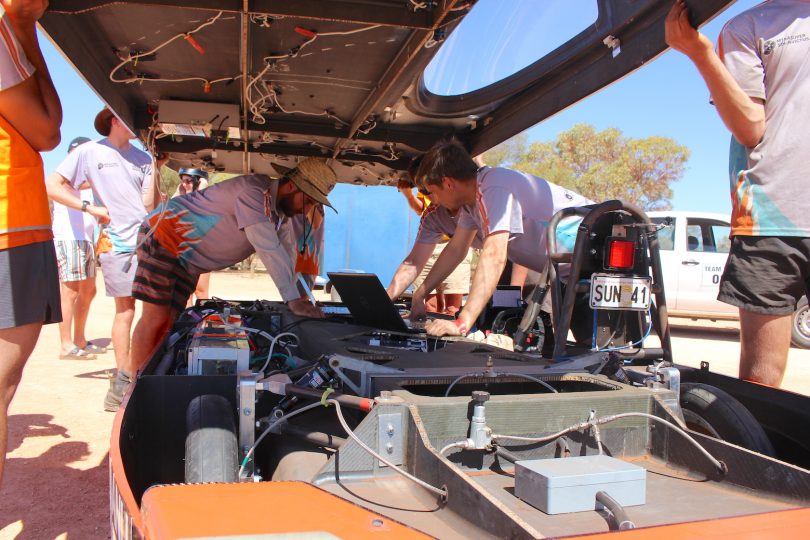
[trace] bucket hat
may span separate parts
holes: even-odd
[[[315,158],[305,158],[294,169],[277,164],[272,164],[273,168],[282,176],[290,179],[298,189],[317,202],[334,209],[327,197],[338,181],[335,172],[327,165],[323,159]]]

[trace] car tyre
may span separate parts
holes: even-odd
[[[222,482],[238,482],[238,446],[233,407],[227,399],[219,395],[203,395],[193,398],[186,411],[186,422],[187,432],[185,448],[185,483]]]
[[[749,411],[736,399],[721,389],[701,383],[683,383],[681,387],[680,404],[688,427],[692,430],[768,456],[774,456],[774,449],[764,429]]]
[[[806,349],[810,348],[810,308],[807,297],[802,297],[797,306],[792,318],[791,339],[791,344],[796,347]]]

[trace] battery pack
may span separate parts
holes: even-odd
[[[556,514],[596,510],[603,506],[595,501],[597,491],[604,491],[623,506],[644,505],[646,497],[646,469],[605,455],[517,461],[515,471],[515,495],[529,504],[548,514]]]

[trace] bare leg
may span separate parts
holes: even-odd
[[[73,341],[76,346],[83,348],[87,345],[87,340],[85,334],[86,323],[88,316],[91,302],[96,294],[96,288],[95,277],[77,282],[79,286],[78,291],[78,297],[74,305],[74,326]]]
[[[445,294],[439,291],[436,295],[436,304],[434,312],[439,313],[443,313],[445,309]]]
[[[115,297],[115,304],[116,311],[112,328],[112,342],[115,354],[116,365],[118,369],[125,368],[128,362],[130,347],[130,334],[134,317],[135,307],[135,300],[131,297]]]
[[[197,300],[210,298],[209,292],[210,278],[210,273],[200,274],[194,293],[189,298],[186,304],[186,308],[192,307],[196,299]]]
[[[210,298],[209,290],[211,273],[206,273],[200,275],[195,289],[194,296],[197,300]]]
[[[68,353],[77,345],[73,340],[71,332],[76,302],[79,295],[79,281],[71,281],[69,282],[61,282],[60,285],[62,320],[59,324],[59,328],[62,354]]]
[[[740,309],[741,343],[740,370],[739,377],[743,379],[778,388],[781,384],[786,367],[790,343],[791,325],[791,315],[777,316],[765,315]]]
[[[2,481],[3,471],[7,447],[8,432],[7,423],[8,409],[18,386],[22,375],[24,366],[35,346],[43,323],[34,323],[18,327],[0,330],[0,482]]]
[[[457,312],[461,309],[464,294],[445,294],[445,306],[444,313],[446,314],[455,316]]]
[[[518,264],[513,263],[512,267],[512,271],[510,281],[510,285],[523,287],[526,281],[528,273],[528,268]]]
[[[437,312],[437,299],[435,294],[431,294],[426,297],[425,303],[427,312]]]
[[[128,373],[133,374],[144,367],[148,361],[149,356],[164,336],[171,322],[178,314],[168,306],[158,305],[144,302],[141,317],[135,327],[132,338],[132,344],[130,357],[125,369]]]

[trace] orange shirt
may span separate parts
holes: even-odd
[[[0,116],[0,249],[6,249],[49,240],[53,238],[51,227],[51,219],[44,180],[44,171],[41,157],[16,130],[4,119]]]

